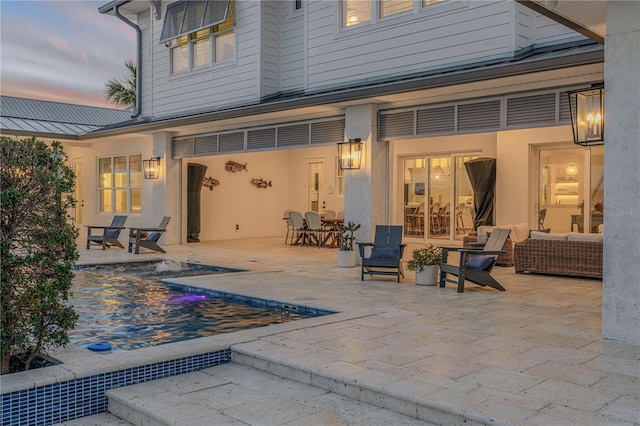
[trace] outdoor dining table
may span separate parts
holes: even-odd
[[[322,246],[326,247],[335,248],[339,247],[339,232],[338,225],[344,223],[344,219],[321,219],[322,223],[326,230],[328,230],[327,235],[325,239],[322,243]]]

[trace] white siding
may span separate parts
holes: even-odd
[[[517,4],[515,12],[515,20],[516,42],[516,49],[524,48],[532,44],[532,35],[533,29],[532,14],[534,14],[532,10],[526,7],[521,7]]]
[[[138,17],[143,32],[142,103],[144,116],[158,117],[200,110],[221,108],[258,102],[262,97],[277,93],[304,90],[312,92],[493,59],[511,57],[516,50],[535,44],[554,43],[585,38],[512,1],[484,0],[460,0],[421,9],[416,13],[389,18],[375,24],[349,29],[340,29],[340,10],[338,1],[314,0],[304,1],[304,11],[293,12],[290,1],[268,1],[236,0],[234,17],[236,21],[236,59],[231,63],[225,63],[179,75],[170,75],[169,48],[158,42],[164,19],[156,20],[147,11]],[[172,2],[162,2],[163,18],[167,5]]]
[[[231,63],[224,63],[178,75],[171,75],[169,50],[164,44],[158,43],[164,20],[153,20],[153,29],[152,42],[142,46],[151,47],[153,56],[152,88],[150,113],[155,117],[198,110],[219,108],[255,102],[260,98],[260,1],[235,1],[236,40],[237,44],[235,61]],[[163,19],[167,6],[173,2],[162,2]],[[149,109],[145,107],[145,116]]]
[[[588,38],[579,34],[565,26],[557,23],[549,18],[539,14],[535,14],[533,18],[534,34],[532,44],[551,44],[565,41],[582,40]]]
[[[303,11],[293,12],[290,1],[281,1],[280,14],[280,82],[281,90],[287,92],[304,89],[304,78],[306,58],[305,55],[305,16]]]
[[[320,0],[306,3],[309,9],[308,32],[308,68],[307,83],[310,90],[431,69],[510,55],[514,46],[513,2],[471,1],[458,3],[459,7],[445,12],[433,13],[444,10],[437,8],[425,8],[418,14],[390,19],[378,24],[356,29],[338,30],[339,20],[337,3]]]
[[[262,85],[261,96],[267,96],[276,93],[279,89],[279,25],[279,5],[277,1],[260,1],[262,12],[261,14],[262,18],[261,32],[262,51],[261,59]]]
[[[514,3],[515,7],[516,21],[516,43],[517,49],[524,48],[533,45],[547,44],[585,39],[586,37],[575,32],[563,25],[557,23],[549,18],[537,13],[526,7],[518,3]]]

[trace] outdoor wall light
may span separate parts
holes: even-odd
[[[582,89],[568,92],[571,114],[574,143],[585,146],[604,144],[604,85],[601,83],[592,85],[590,89]]]
[[[342,170],[352,170],[361,168],[361,161],[363,148],[363,144],[360,138],[354,138],[356,139],[351,139],[347,142],[342,142],[338,143],[338,151],[339,165]]]
[[[153,157],[147,160],[143,160],[143,165],[144,175],[145,179],[158,179],[160,170],[160,157]]]

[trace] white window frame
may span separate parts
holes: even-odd
[[[142,214],[142,203],[142,153],[136,153],[134,154],[122,154],[110,156],[97,157],[97,180],[96,184],[98,209],[100,213],[111,213]],[[126,157],[126,185],[122,186],[116,186],[115,177],[116,172],[114,169],[114,160],[121,157]],[[131,158],[138,156],[139,169],[134,171],[140,173],[140,186],[132,185],[131,172]],[[126,209],[123,211],[118,211],[116,207],[116,191],[126,191]],[[110,171],[109,182],[105,182],[105,177],[101,175],[102,171],[100,167],[101,160],[110,159]],[[110,202],[111,209],[109,211],[103,210],[102,196],[102,191],[111,191]],[[140,207],[134,213],[132,203],[132,193],[135,190],[140,191]]]
[[[351,30],[357,28],[364,28],[399,18],[414,15],[421,13],[440,13],[462,7],[466,5],[467,0],[413,0],[413,8],[410,10],[403,11],[382,17],[382,5],[384,1],[395,1],[393,0],[369,0],[371,4],[371,18],[353,25],[347,25],[346,21],[348,2],[357,0],[340,0],[339,13],[340,28],[343,30]]]
[[[236,52],[237,42],[236,38],[235,27],[215,32],[210,28],[208,36],[201,36],[196,38],[196,33],[189,34],[186,41],[179,41],[180,39],[171,40],[169,53],[170,61],[170,69],[171,75],[178,75],[233,61],[236,56]],[[233,51],[232,56],[216,62],[216,38],[230,33],[233,35]],[[209,63],[197,66],[195,64],[195,44],[208,37]],[[181,47],[187,45],[187,52],[186,65],[185,69],[174,70],[174,53]]]

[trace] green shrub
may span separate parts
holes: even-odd
[[[407,263],[407,269],[411,271],[422,272],[425,266],[436,265],[440,264],[442,253],[441,249],[432,245],[430,245],[423,248],[415,249],[412,253],[412,257]]]
[[[54,142],[50,145],[32,138],[18,139],[0,136],[1,263],[0,267],[1,283],[0,294],[1,326],[0,330],[2,374],[9,373],[11,357],[21,357],[25,369],[29,369],[32,362],[49,348],[66,345],[69,340],[67,331],[73,328],[78,316],[69,304],[70,290],[73,276],[72,267],[78,256],[76,244],[77,230],[67,220],[67,211],[76,204],[72,196],[75,180],[74,172],[65,164],[66,156],[60,143]]]

